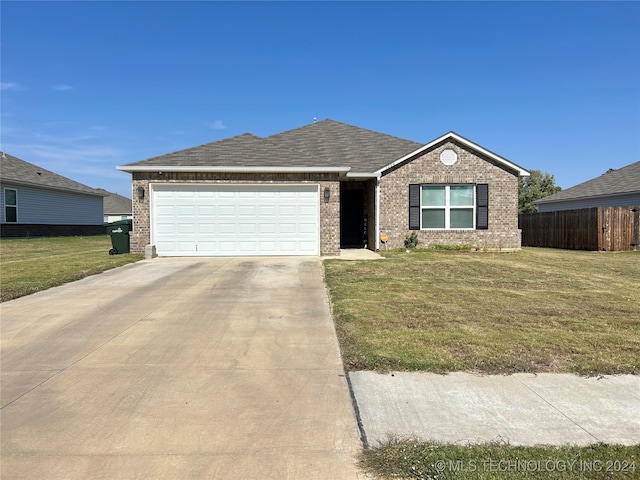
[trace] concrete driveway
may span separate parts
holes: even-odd
[[[1,359],[1,477],[5,479],[34,478],[63,479],[348,479],[363,478],[354,463],[361,446],[322,278],[320,258],[276,257],[272,258],[215,258],[147,260],[83,280],[2,304]]]

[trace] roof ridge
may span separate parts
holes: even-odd
[[[288,130],[274,134],[263,138],[269,138],[291,133],[297,130],[303,129],[311,127],[325,123],[330,123],[340,125],[367,132],[399,140],[416,143],[416,144],[423,145],[423,143],[413,140],[411,140],[375,130],[370,129],[331,119],[332,118],[325,118],[325,119],[304,125]]]

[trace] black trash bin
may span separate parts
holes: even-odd
[[[132,220],[121,220],[107,224],[107,233],[111,236],[112,247],[109,251],[110,255],[130,253],[130,240],[129,233],[132,228]]]

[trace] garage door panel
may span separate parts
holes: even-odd
[[[258,224],[258,233],[262,235],[272,234],[276,234],[276,227],[275,223],[262,223]]]
[[[299,225],[299,233],[304,234],[312,234],[316,233],[316,226],[315,224],[301,223]]]
[[[196,212],[196,206],[194,205],[178,205],[177,208],[177,214],[179,217],[183,217],[187,216],[194,217]]]
[[[317,185],[156,185],[152,189],[153,212],[152,238],[159,255],[319,255],[319,197]]]
[[[235,205],[219,205],[217,211],[217,215],[223,217],[225,216],[230,217],[235,217],[236,215],[236,209]]]
[[[200,217],[208,216],[215,217],[216,213],[216,206],[213,204],[209,205],[198,205],[197,212]]]
[[[240,234],[253,234],[257,233],[257,231],[256,224],[252,223],[240,223],[238,226],[238,230]]]
[[[196,195],[196,193],[192,191],[183,190],[180,190],[176,191],[175,196],[178,199],[193,199]]]
[[[316,218],[316,208],[313,206],[302,205],[298,207],[298,211],[297,212],[298,216],[303,216]]]
[[[196,230],[196,224],[194,223],[179,223],[176,228],[177,232],[179,235],[190,234],[194,234]]]
[[[294,234],[296,233],[296,226],[297,225],[293,224],[280,223],[279,226],[278,230],[281,235]]]
[[[257,205],[240,205],[238,208],[238,215],[242,217],[249,217],[256,218],[257,214]]]

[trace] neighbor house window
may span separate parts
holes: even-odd
[[[12,222],[17,222],[17,191],[14,189],[5,188],[4,192],[5,214],[5,220],[7,223]]]
[[[421,229],[474,229],[475,198],[473,185],[422,185],[421,190]]]
[[[469,229],[488,229],[488,184],[464,185],[410,184],[409,189],[409,230]]]

